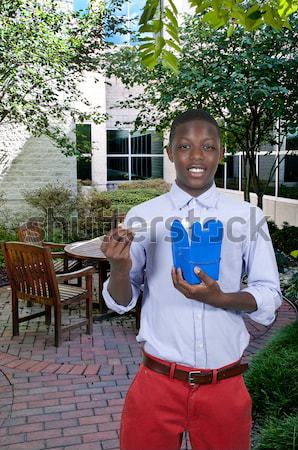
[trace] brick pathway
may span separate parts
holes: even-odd
[[[103,322],[95,321],[93,336],[88,336],[78,330],[71,333],[70,340],[66,338],[57,350],[53,344],[53,328],[45,326],[42,319],[36,319],[30,322],[21,324],[19,337],[11,338],[10,290],[7,286],[0,289],[0,421],[0,450],[41,450],[45,449],[100,450],[119,450],[118,438],[120,415],[125,395],[132,378],[137,371],[141,356],[140,350],[135,338],[136,332],[134,315],[118,316]],[[293,307],[284,301],[278,313],[277,320],[270,328],[249,321],[245,322],[251,334],[251,342],[245,354],[246,359],[250,359],[271,335],[286,324],[295,320],[296,313]],[[68,311],[64,311],[65,318],[80,316],[80,309],[71,311],[71,317]],[[24,305],[22,313],[26,313],[27,309]],[[38,310],[37,305],[29,311]]]

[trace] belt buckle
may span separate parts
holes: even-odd
[[[199,375],[202,374],[202,371],[198,370],[200,371],[190,371],[188,374],[188,383],[192,386],[197,385],[195,384],[199,384],[200,383],[195,383],[193,377],[194,375],[199,374]]]

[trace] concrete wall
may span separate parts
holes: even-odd
[[[122,123],[121,128],[132,128],[133,123],[137,116],[138,110],[131,108],[122,109],[116,104],[120,101],[124,101],[128,99],[129,95],[133,95],[134,96],[143,93],[143,88],[139,86],[131,89],[127,89],[120,80],[115,77],[111,77],[113,78],[107,80],[106,89],[106,112],[112,116],[109,119],[106,124],[106,129],[117,127],[117,122]],[[124,124],[128,122],[132,124]]]
[[[23,145],[23,140],[27,136],[24,132],[22,140],[19,133],[14,134],[12,127],[10,130],[10,140],[13,149],[19,148],[10,154],[10,149],[8,149],[10,161],[9,165],[6,164],[4,171],[4,164],[1,164],[2,172],[0,180],[0,190],[6,194],[7,202],[7,207],[14,212],[23,212],[30,208],[23,198],[23,191],[36,189],[48,183],[55,183],[60,182],[70,187],[75,194],[77,190],[76,181],[76,159],[72,157],[67,157],[55,146],[51,140],[46,137],[34,138],[30,136]],[[2,135],[0,139],[1,144],[3,145],[4,140]]]
[[[298,200],[279,197],[275,197],[266,195],[263,198],[263,208],[264,214],[272,220],[280,227],[281,227],[284,221],[288,222],[289,224],[294,226],[298,226]],[[226,190],[220,188],[218,189],[223,192],[228,196],[243,200],[243,192],[228,189]],[[256,194],[252,193],[251,196],[251,203],[255,205],[257,204],[257,198]]]

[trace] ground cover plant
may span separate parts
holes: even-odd
[[[296,322],[284,328],[262,349],[257,354],[251,361],[249,370],[245,376],[246,383],[253,400],[253,416],[255,423],[254,446],[255,450],[263,450],[275,449],[292,450],[297,448],[298,416],[298,391],[297,387],[298,371],[297,361],[298,359],[298,320]]]

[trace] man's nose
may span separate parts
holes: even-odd
[[[196,160],[196,159],[199,160],[204,158],[204,152],[201,147],[202,146],[196,145],[192,147],[190,154],[190,158]]]

